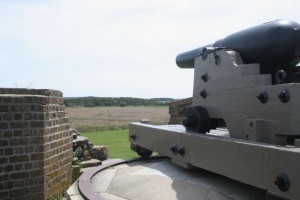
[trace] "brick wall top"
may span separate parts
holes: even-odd
[[[169,106],[173,107],[184,104],[191,104],[192,102],[192,97],[188,98],[180,100],[174,101],[170,103],[169,102]]]
[[[35,89],[17,88],[0,88],[0,95],[12,94],[13,95],[39,95],[53,97],[63,97],[63,93],[62,92],[58,90],[46,89]]]

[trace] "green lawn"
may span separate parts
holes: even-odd
[[[120,158],[125,159],[130,158],[137,157],[136,153],[130,150],[130,145],[128,137],[128,130],[115,130],[113,131],[103,131],[93,132],[81,133],[82,136],[88,137],[89,141],[96,145],[103,145],[107,146],[110,154],[111,158]]]

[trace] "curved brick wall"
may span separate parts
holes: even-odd
[[[71,176],[72,154],[72,141],[68,119],[65,115],[65,110],[62,92],[56,90],[40,89],[22,89],[0,88],[0,199],[14,199],[18,200],[25,199],[57,199],[62,196],[64,191],[68,188]]]

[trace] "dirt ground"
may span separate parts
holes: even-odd
[[[168,107],[167,106],[163,107],[66,107],[66,114],[70,121],[71,128],[75,128],[82,132],[90,131],[107,130],[111,130],[124,129],[128,128],[128,123],[133,122],[140,121],[140,119],[149,119],[152,124],[167,124],[169,120]]]

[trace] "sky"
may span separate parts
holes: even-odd
[[[102,97],[129,97],[152,98],[162,97],[181,98],[192,97],[194,69],[180,69],[175,62],[176,56],[180,53],[212,43],[230,34],[262,23],[279,19],[291,20],[300,23],[300,0],[254,0],[250,1],[236,0],[209,1],[204,0],[0,0],[0,75],[0,87],[18,88],[55,89],[62,91],[65,97],[97,96]]]

